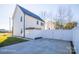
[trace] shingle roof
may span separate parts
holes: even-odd
[[[20,8],[24,14],[26,14],[33,17],[38,19],[39,20],[43,21],[43,22],[45,21],[40,18],[40,17],[33,13],[22,7],[18,5],[17,4],[18,8],[19,6]]]

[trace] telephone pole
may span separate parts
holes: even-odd
[[[11,17],[9,17],[9,31],[11,31]]]

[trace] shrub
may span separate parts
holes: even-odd
[[[66,24],[65,24],[63,29],[72,29],[77,26],[77,23],[75,22],[70,22]]]

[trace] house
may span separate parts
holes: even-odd
[[[52,22],[50,19],[46,19],[45,22],[45,30],[50,30],[55,29],[55,21],[53,20]]]
[[[1,34],[2,33],[5,33],[10,32],[8,30],[4,29],[0,29]]]
[[[27,34],[31,32],[33,30],[43,30],[44,28],[44,22],[45,24],[44,19],[43,21],[40,17],[33,13],[22,7],[18,5],[17,4],[13,15],[12,17],[13,23],[12,31],[13,29],[13,36],[18,36],[23,37],[27,36],[24,34]]]

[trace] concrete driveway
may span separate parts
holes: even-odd
[[[9,53],[16,54],[20,53],[21,54],[70,54],[71,52],[71,46],[70,42],[66,41],[59,40],[53,39],[36,39],[38,40],[33,40],[29,41],[16,44],[13,45],[0,48],[0,53],[4,53],[8,54]]]

